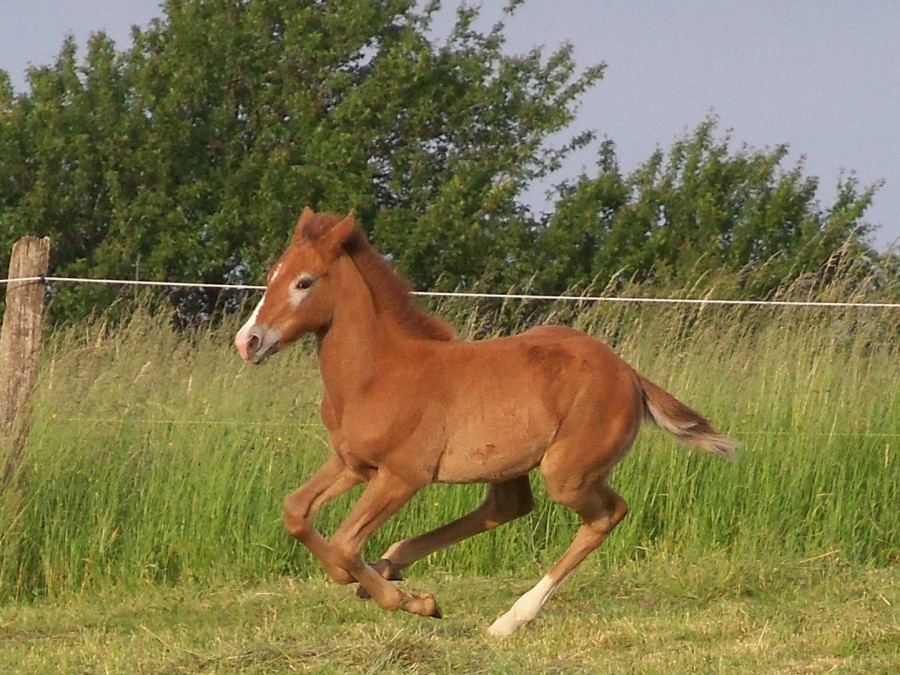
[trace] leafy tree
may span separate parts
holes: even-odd
[[[711,119],[625,176],[610,140],[600,144],[596,172],[559,185],[552,213],[537,217],[522,202],[523,191],[552,173],[568,153],[593,141],[592,133],[576,135],[556,148],[548,141],[567,129],[582,94],[602,77],[602,65],[578,71],[570,46],[512,56],[504,52],[504,22],[480,31],[477,10],[462,6],[450,35],[439,45],[432,36],[438,1],[422,7],[412,0],[165,0],[162,17],[133,32],[131,48],[120,52],[102,32],[91,37],[81,64],[72,38],[65,41],[55,65],[30,70],[28,92],[16,95],[0,70],[0,263],[5,269],[12,241],[25,234],[47,234],[54,239],[53,268],[60,275],[212,282],[261,282],[265,268],[287,242],[293,220],[303,205],[342,212],[354,207],[373,240],[419,288],[504,288],[531,280],[540,291],[635,280],[690,287],[729,275],[741,294],[764,294],[801,276],[840,268],[875,269],[878,260],[866,243],[864,215],[877,186],[861,187],[852,175],[841,180],[834,203],[824,208],[817,203],[818,180],[804,175],[802,164],[783,169],[787,148],[732,150]],[[54,315],[75,318],[112,302],[119,292],[101,286],[54,288]],[[205,317],[235,301],[210,290],[171,294],[185,320]]]
[[[542,250],[550,263],[540,281],[546,289],[559,290],[576,281],[581,284],[656,280],[669,287],[692,287],[703,279],[720,281],[724,272],[737,280],[744,295],[764,295],[804,274],[822,269],[838,250],[861,262],[878,257],[865,241],[871,227],[862,219],[878,185],[861,188],[853,175],[840,181],[834,203],[823,209],[817,201],[818,179],[804,175],[802,163],[788,170],[781,167],[789,149],[783,145],[770,150],[730,149],[730,137],[716,138],[716,119],[708,119],[691,134],[679,139],[666,154],[658,150],[629,176],[621,175],[611,142],[602,145],[595,176],[584,175],[559,187],[555,209],[541,233]]]
[[[30,71],[30,92],[15,98],[3,87],[4,123],[0,138],[0,165],[9,178],[0,189],[0,249],[19,236],[37,231],[54,238],[54,269],[60,274],[217,282],[260,280],[265,266],[285,244],[292,221],[302,206],[342,211],[354,206],[378,243],[419,286],[470,284],[477,278],[512,279],[528,264],[508,252],[529,251],[533,228],[516,198],[529,182],[550,172],[570,149],[590,140],[585,134],[556,150],[545,145],[548,136],[567,127],[580,94],[602,75],[598,66],[577,74],[570,47],[545,56],[538,49],[520,57],[503,54],[503,22],[484,33],[476,29],[477,10],[461,7],[452,34],[441,47],[428,40],[439,2],[419,10],[413,0],[373,0],[281,2],[277,0],[167,0],[164,17],[133,33],[133,47],[119,54],[103,33],[92,37],[84,65],[77,65],[75,42],[67,40],[55,65]],[[82,288],[57,289],[56,313],[79,315],[111,295],[111,290]],[[218,293],[178,294],[181,311],[190,316],[213,310]]]

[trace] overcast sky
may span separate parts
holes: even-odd
[[[578,64],[607,63],[605,78],[583,99],[575,129],[592,128],[615,141],[623,169],[631,170],[657,147],[668,148],[677,137],[695,128],[710,112],[718,115],[721,131],[730,130],[735,150],[744,143],[757,149],[786,143],[791,147],[790,165],[805,157],[805,173],[820,177],[820,199],[828,205],[842,171],[855,171],[863,184],[885,180],[866,219],[880,227],[875,240],[880,249],[900,237],[900,1],[896,0],[643,0],[527,0],[507,30],[510,51],[523,51],[537,44],[553,47],[567,40],[573,43]],[[104,29],[123,50],[129,45],[131,25],[143,25],[161,13],[157,0],[0,0],[0,67],[11,75],[15,88],[24,90],[26,66],[53,63],[65,34],[74,34],[82,51],[89,33]],[[592,172],[593,153],[575,156],[559,177],[576,175],[583,167]],[[500,0],[483,0],[483,7],[502,6]]]

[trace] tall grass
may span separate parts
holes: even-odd
[[[233,324],[189,334],[175,331],[162,314],[139,312],[113,329],[100,319],[58,331],[45,346],[23,476],[27,491],[20,519],[4,518],[0,556],[0,599],[64,594],[115,584],[258,580],[282,574],[319,574],[317,564],[281,530],[282,497],[311,474],[329,453],[316,406],[322,389],[310,345],[299,345],[258,368],[242,364],[231,347]],[[889,310],[840,310],[605,306],[550,307],[550,318],[577,326],[605,340],[641,372],[709,416],[720,430],[743,442],[742,455],[733,465],[682,450],[664,433],[646,429],[610,481],[631,505],[630,515],[588,565],[674,554],[702,561],[712,551],[739,561],[760,559],[797,562],[824,556],[865,565],[891,565],[900,560],[900,409],[898,320]],[[455,573],[487,573],[548,564],[566,549],[578,518],[550,502],[533,476],[539,504],[531,516],[432,556],[429,562]],[[431,486],[374,537],[368,554],[375,556],[393,540],[437,526],[476,506],[484,496],[482,486]],[[489,334],[528,311],[510,305],[483,310],[452,300],[437,308],[466,334]],[[336,528],[358,490],[323,510],[317,522],[326,533]]]

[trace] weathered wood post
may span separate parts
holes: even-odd
[[[27,438],[28,403],[36,381],[41,338],[41,322],[44,303],[45,285],[39,281],[9,282],[6,292],[6,303],[0,335],[0,452],[5,451],[0,478],[0,495],[21,486],[20,462]],[[44,277],[48,271],[50,247],[50,238],[24,237],[13,245],[8,278]]]

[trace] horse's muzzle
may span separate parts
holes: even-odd
[[[278,331],[269,330],[265,326],[257,324],[243,326],[234,339],[234,343],[237,350],[243,359],[257,365],[261,364],[272,354],[277,351],[281,335]]]

